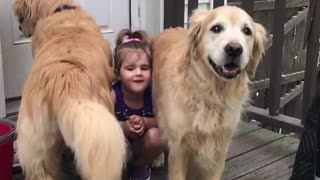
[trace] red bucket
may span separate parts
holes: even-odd
[[[0,180],[12,180],[13,160],[14,153],[13,146],[15,130],[15,126],[13,124],[6,120],[0,119]]]

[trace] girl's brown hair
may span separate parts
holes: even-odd
[[[128,29],[124,29],[119,32],[119,33],[116,39],[116,47],[115,47],[113,55],[115,67],[115,71],[118,76],[121,66],[122,62],[121,57],[121,53],[125,52],[127,50],[132,50],[132,49],[136,50],[140,49],[144,51],[145,52],[150,63],[151,64],[152,64],[151,59],[151,47],[150,49],[151,40],[145,31],[140,30],[132,32],[132,31]]]

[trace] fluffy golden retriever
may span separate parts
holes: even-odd
[[[154,38],[152,48],[154,61],[153,68],[153,88],[155,106],[161,128],[169,143],[169,180],[192,180],[196,179],[203,180],[219,180],[223,172],[226,154],[232,134],[240,119],[243,107],[247,102],[249,94],[249,76],[253,76],[258,63],[264,52],[264,42],[266,38],[266,30],[259,24],[254,22],[250,16],[240,8],[227,6],[223,6],[210,11],[204,10],[196,10],[190,20],[190,28],[186,30],[179,28],[166,30]]]
[[[27,36],[32,36],[32,46],[34,62],[31,72],[27,80],[23,91],[17,126],[17,142],[18,158],[28,180],[61,180],[60,167],[61,156],[64,145],[68,146],[74,151],[77,165],[83,180],[117,180],[121,178],[121,173],[125,158],[126,150],[125,139],[122,130],[113,114],[114,109],[111,97],[110,88],[114,76],[111,66],[111,49],[104,39],[93,19],[72,0],[15,0],[14,9],[19,21],[21,31]]]

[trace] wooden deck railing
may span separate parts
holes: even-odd
[[[319,54],[319,45],[320,23],[315,23],[320,21],[320,1],[316,0],[311,0],[303,2],[305,5],[309,5],[308,8],[305,8],[298,12],[297,16],[293,16],[286,22],[286,8],[292,6],[293,6],[292,1],[278,0],[274,0],[273,5],[268,0],[268,6],[274,6],[272,35],[271,33],[266,44],[266,49],[271,51],[271,67],[270,78],[256,81],[253,82],[253,90],[269,89],[270,99],[267,109],[264,109],[252,106],[247,109],[247,113],[249,117],[258,121],[286,129],[290,131],[299,132],[303,129],[304,115],[300,119],[283,115],[280,110],[282,108],[293,99],[303,92],[303,102],[302,106],[303,110],[303,115],[306,113],[316,92],[317,82],[317,73],[318,69],[317,65]],[[307,18],[305,37],[306,59],[305,70],[284,75],[283,73],[282,61],[288,61],[291,59],[283,59],[283,49],[285,36],[294,28]],[[184,23],[183,19],[184,13],[184,0],[164,0],[165,7],[164,11],[165,17],[164,16],[165,28],[179,26],[183,27]],[[253,16],[255,10],[263,8],[263,6],[258,6],[258,4],[264,2],[254,2],[254,0],[243,0],[242,3],[236,2],[232,3],[241,7]],[[281,85],[297,81],[302,81],[292,89],[283,95],[281,92]],[[188,0],[188,16],[190,16],[193,10],[198,7],[198,0]],[[220,6],[224,5],[224,0],[214,0],[214,7]]]

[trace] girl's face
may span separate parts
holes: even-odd
[[[123,57],[118,78],[121,80],[123,88],[124,88],[128,91],[135,93],[143,93],[148,86],[150,85],[151,77],[151,66],[149,61],[145,52],[141,50],[138,51],[134,51],[126,53]]]

